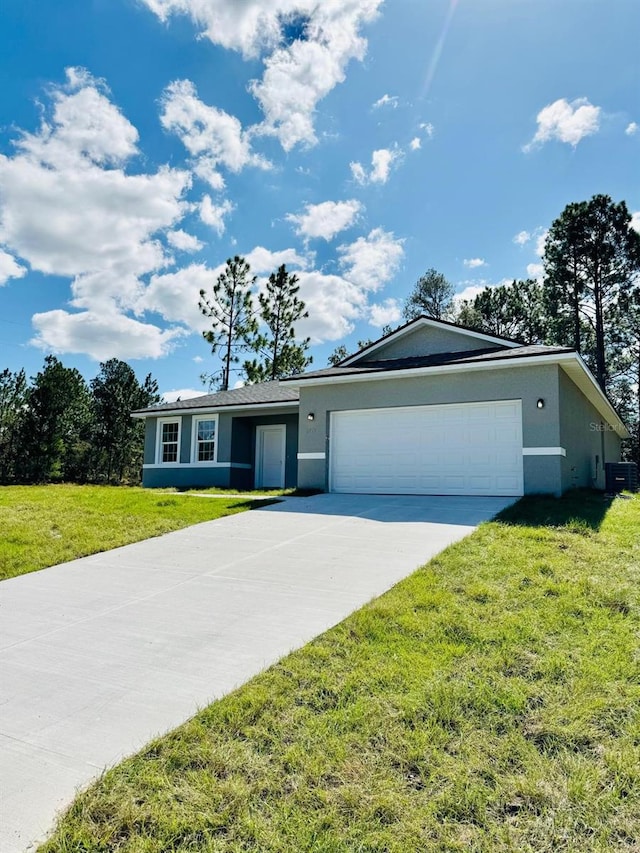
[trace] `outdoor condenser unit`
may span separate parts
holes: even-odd
[[[630,462],[622,463],[605,463],[606,492],[610,494],[619,493],[623,491],[638,492],[638,467],[636,463]]]

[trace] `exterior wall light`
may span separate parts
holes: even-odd
[[[536,404],[538,409],[543,409],[545,406],[545,401],[543,398],[539,398]]]
[[[315,415],[313,412],[309,412],[311,413],[308,413],[307,418],[308,421],[312,421],[315,419]]]

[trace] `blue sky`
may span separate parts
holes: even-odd
[[[384,323],[398,323],[402,302],[425,269],[435,266],[468,296],[489,285],[540,274],[539,250],[546,229],[567,203],[601,192],[626,200],[640,227],[640,53],[640,3],[632,0],[330,0],[60,0],[4,0],[0,16],[0,366],[36,373],[49,351],[91,379],[100,361],[115,356],[129,361],[140,377],[152,371],[164,392],[202,391],[199,374],[214,369],[196,304],[200,287],[210,287],[228,256],[242,253],[261,277],[283,262],[298,274],[310,317],[298,331],[313,338],[314,367],[322,367],[334,346],[376,336]]]

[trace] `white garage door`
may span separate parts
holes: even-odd
[[[523,495],[522,417],[520,400],[479,403],[359,410],[332,413],[330,441],[330,491],[350,493],[468,495]]]

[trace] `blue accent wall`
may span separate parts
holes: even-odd
[[[243,416],[220,412],[218,418],[218,462],[228,462],[250,467],[229,467],[211,468],[190,464],[193,416],[189,414],[177,415],[181,419],[180,466],[164,466],[143,469],[143,486],[148,487],[186,488],[211,487],[250,489],[255,486],[256,426],[284,424],[286,429],[285,487],[291,488],[297,485],[298,413]],[[146,419],[144,465],[156,465],[157,417]]]
[[[206,488],[213,487],[228,488],[231,484],[231,473],[233,469],[227,468],[210,468],[191,466],[177,466],[173,467],[168,466],[143,470],[143,486],[151,488]]]

